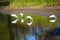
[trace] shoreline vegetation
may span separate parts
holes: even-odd
[[[10,8],[21,8],[30,7],[34,7],[32,8],[36,7],[34,8],[40,7],[38,8],[43,7],[49,7],[56,6],[60,6],[60,0],[9,0],[10,4]]]
[[[49,8],[60,8],[60,0],[9,0],[5,2],[1,2],[0,0],[0,5],[2,5],[0,8],[0,9],[4,8],[5,9],[30,9],[28,8],[33,9],[38,9],[42,8],[40,9]],[[8,3],[8,4],[7,5],[7,3]],[[6,7],[5,8],[5,6],[6,6]]]

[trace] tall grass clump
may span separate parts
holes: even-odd
[[[9,0],[10,4],[10,8],[11,7],[17,8],[24,7],[37,6],[37,7],[40,6],[38,7],[50,6],[55,6],[60,5],[60,0]]]

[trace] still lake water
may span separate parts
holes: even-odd
[[[59,18],[57,18],[57,22],[53,23],[53,26],[52,26],[52,24],[50,23],[51,25],[49,25],[49,22],[45,24],[44,25],[45,21],[43,22],[43,20],[42,19],[46,17],[43,17],[40,19],[41,20],[41,23],[40,24],[36,24],[36,23],[39,23],[40,21],[37,20],[38,19],[36,16],[33,15],[32,17],[34,18],[34,17],[36,17],[35,19],[36,19],[36,20],[34,20],[34,22],[32,26],[29,26],[27,25],[25,23],[23,24],[19,22],[19,19],[16,24],[13,24],[11,23],[11,20],[13,17],[10,16],[9,14],[2,14],[0,13],[0,40],[47,40],[47,38],[51,37],[52,36],[60,35],[60,33],[59,32],[60,32],[60,19]],[[50,29],[51,26],[53,27],[55,26],[55,28],[54,29]],[[47,27],[43,27],[43,26],[46,26],[47,25]],[[38,15],[40,18],[41,16]],[[24,17],[27,16],[25,15]],[[46,29],[48,29],[47,31]],[[38,22],[35,21],[38,21]],[[41,26],[40,25],[41,24]],[[51,34],[51,33],[53,33]],[[29,15],[30,15],[30,14]],[[19,15],[18,15],[19,16]],[[34,16],[34,17],[33,17]],[[24,18],[25,19],[25,18]],[[25,21],[26,21],[26,20]],[[47,22],[47,21],[46,21]],[[42,28],[41,27],[42,27]],[[59,31],[58,30],[59,30]],[[46,35],[47,34],[47,35]],[[49,35],[48,35],[49,34]],[[53,35],[54,34],[54,35]]]

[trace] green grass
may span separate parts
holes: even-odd
[[[9,0],[10,2],[10,6],[12,9],[12,7],[16,8],[27,7],[32,6],[36,6],[39,7],[37,6],[41,7],[48,6],[52,6],[56,5],[56,6],[60,4],[60,0]]]

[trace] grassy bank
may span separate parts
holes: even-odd
[[[17,8],[24,7],[35,6],[39,7],[38,6],[40,7],[49,6],[55,6],[60,5],[60,0],[11,0],[10,1],[9,0],[10,4],[11,9],[12,7]]]

